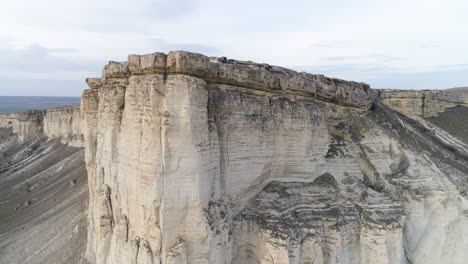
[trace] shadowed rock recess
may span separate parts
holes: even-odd
[[[43,118],[0,119],[0,125],[12,127],[21,141],[35,131],[37,123],[44,122],[43,129],[50,141],[84,148],[84,156],[88,177],[89,201],[86,258],[90,263],[178,264],[206,263],[230,264],[388,263],[465,263],[468,256],[468,148],[464,113],[468,113],[468,92],[464,89],[433,91],[373,90],[366,84],[329,78],[264,64],[212,57],[181,51],[130,56],[127,62],[108,62],[100,78],[86,79],[90,89],[83,92],[80,118],[75,118],[76,110],[47,112]]]

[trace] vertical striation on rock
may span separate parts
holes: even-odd
[[[7,128],[11,127],[14,133],[16,133],[18,142],[23,142],[25,140],[43,132],[43,122],[45,111],[39,110],[30,110],[32,111],[14,113],[10,114],[0,114],[0,127]]]
[[[60,139],[63,144],[65,144],[76,147],[83,147],[84,139],[82,132],[81,119],[81,112],[79,107],[60,107],[47,110],[33,110],[25,112],[20,112],[9,114],[0,114],[0,127],[5,128],[11,127],[13,131],[17,136],[18,143],[21,143],[32,137],[43,134],[50,139]]]
[[[82,94],[81,121],[89,183],[88,245],[86,255],[93,263],[344,263],[439,263],[445,259],[452,263],[462,263],[465,256],[463,249],[466,223],[467,147],[457,139],[418,117],[434,116],[451,106],[466,104],[466,93],[455,93],[383,91],[372,91],[368,85],[294,71],[276,66],[211,57],[183,51],[128,56],[128,62],[108,62],[100,78],[86,79],[90,88]],[[435,237],[440,238],[438,243],[427,242]]]
[[[84,137],[82,133],[81,124],[81,112],[79,107],[62,107],[60,108],[50,109],[46,111],[43,122],[43,127],[44,133],[47,137],[52,139],[57,138],[61,138],[61,143],[77,147],[83,147],[84,141]]]

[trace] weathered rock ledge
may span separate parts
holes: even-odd
[[[299,73],[295,71],[281,67],[247,61],[238,61],[224,58],[208,57],[200,54],[181,51],[174,51],[167,54],[161,53],[155,53],[144,55],[128,55],[128,62],[110,62],[104,68],[102,78],[104,83],[108,78],[127,78],[131,75],[152,74],[161,74],[165,76],[174,75],[185,75],[200,78],[208,83],[229,85],[280,94],[280,95],[291,94],[306,96],[347,106],[368,108],[372,101],[368,84],[341,80],[303,72]],[[88,83],[91,88],[98,88],[102,83],[97,79],[89,79]]]

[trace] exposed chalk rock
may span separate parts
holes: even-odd
[[[44,134],[49,138],[53,139],[60,138],[62,143],[77,147],[84,147],[84,137],[82,132],[81,121],[81,113],[79,107],[62,107],[60,108],[50,109],[46,111],[44,118],[43,123]]]
[[[31,110],[32,111],[14,113],[10,114],[0,114],[0,127],[6,128],[10,127],[13,129],[13,133],[17,133],[17,138],[19,142],[23,142],[28,139],[43,132],[43,122],[45,111]]]
[[[87,258],[94,263],[409,263],[464,263],[467,236],[468,146],[458,138],[422,117],[434,116],[453,106],[465,107],[466,92],[412,92],[370,90],[369,85],[295,71],[276,66],[211,57],[177,50],[167,54],[130,55],[127,63],[110,62],[104,69],[101,79],[88,79],[89,90],[83,93],[81,111],[90,197]]]
[[[402,113],[413,116],[431,117],[436,116],[440,113],[445,111],[448,108],[458,105],[462,105],[468,107],[468,89],[451,90],[446,90],[378,90],[380,101],[395,110]]]
[[[23,142],[28,139],[43,134],[50,139],[54,139],[59,138],[63,144],[65,144],[76,147],[84,147],[84,137],[82,132],[81,117],[81,111],[79,107],[60,107],[47,110],[35,110],[10,114],[0,114],[0,127],[6,128],[11,127],[17,135],[18,142]]]

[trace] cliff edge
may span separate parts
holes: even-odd
[[[454,107],[466,107],[466,94],[457,95],[435,92],[375,91],[365,84],[297,72],[276,66],[211,57],[176,50],[167,54],[130,55],[127,62],[111,62],[105,66],[101,78],[90,78],[82,98],[81,115],[89,189],[89,203],[87,257],[93,263],[409,263],[464,263],[467,234],[468,147],[462,140],[426,118],[435,117]]]

